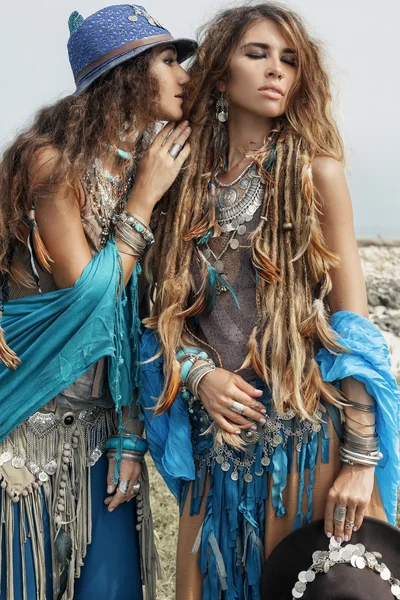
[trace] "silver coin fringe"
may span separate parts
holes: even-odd
[[[391,592],[396,599],[400,599],[400,580],[393,577],[389,569],[383,562],[379,563],[378,559],[382,559],[382,555],[377,552],[371,552],[367,551],[364,545],[360,543],[355,545],[349,544],[343,547],[332,537],[330,540],[328,551],[315,551],[312,556],[314,562],[307,571],[301,571],[298,575],[298,580],[295,584],[292,590],[292,594],[293,600],[302,598],[307,589],[307,585],[314,581],[318,573],[328,573],[331,568],[337,564],[343,564],[347,563],[356,568],[361,569],[368,568],[378,573],[383,580],[388,582],[391,587]]]

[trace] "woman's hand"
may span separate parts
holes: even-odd
[[[141,160],[138,165],[136,173],[135,182],[130,198],[127,204],[127,210],[131,210],[130,205],[137,202],[141,205],[145,204],[148,208],[152,210],[154,206],[168,190],[174,182],[190,152],[190,146],[187,141],[192,131],[187,120],[175,127],[176,123],[169,123],[159,132]],[[171,157],[170,150],[174,144],[179,144],[182,148],[176,158]]]
[[[132,490],[133,486],[137,483],[140,478],[142,466],[140,462],[131,460],[121,460],[119,479],[118,485],[114,484],[113,479],[115,462],[115,458],[109,461],[109,466],[107,478],[107,492],[109,495],[104,502],[108,507],[108,511],[111,512],[122,503],[130,501],[135,495]],[[117,486],[123,481],[129,481],[127,493],[123,494]]]
[[[257,401],[262,395],[262,391],[258,390],[245,381],[238,375],[220,368],[216,368],[205,375],[201,380],[198,389],[198,394],[208,413],[221,428],[228,433],[233,434],[238,434],[244,429],[256,429],[256,427],[248,418],[265,425],[266,421],[264,417],[266,411],[262,403]],[[238,403],[243,406],[243,413],[239,414],[231,409],[234,402]]]
[[[337,478],[329,491],[326,505],[324,530],[328,537],[334,536],[339,543],[350,540],[353,532],[357,531],[361,526],[365,515],[366,510],[371,498],[374,486],[375,468],[372,466],[356,465],[350,465],[344,464]],[[338,507],[347,509],[344,521],[340,522],[334,519],[334,510]]]

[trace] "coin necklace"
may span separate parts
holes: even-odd
[[[223,184],[216,180],[217,188],[217,195],[219,191],[217,208],[219,217],[218,222],[223,232],[232,234],[228,237],[227,242],[221,252],[217,255],[211,248],[207,241],[205,250],[201,252],[204,258],[208,262],[211,256],[215,262],[213,266],[218,274],[228,282],[225,272],[225,265],[222,259],[229,247],[233,250],[237,250],[240,246],[240,242],[235,235],[242,236],[247,232],[247,228],[244,223],[252,220],[255,213],[261,205],[264,197],[264,192],[265,188],[262,179],[258,173],[254,163],[251,163],[234,181],[228,184]],[[217,295],[228,290],[223,284],[217,283]],[[245,191],[240,199],[237,191],[233,186],[237,184]]]
[[[216,178],[216,190],[219,194],[217,206],[218,214],[218,222],[223,232],[228,232],[236,230],[241,224],[245,227],[240,229],[244,232],[238,234],[241,235],[246,232],[246,226],[243,224],[251,221],[256,211],[261,205],[263,200],[265,187],[262,179],[258,172],[254,163],[251,163],[239,177],[229,184],[221,184]],[[233,186],[237,184],[244,191],[243,195],[239,198],[238,190]]]

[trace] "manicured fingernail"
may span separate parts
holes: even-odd
[[[261,418],[259,422],[264,425],[266,423],[266,419],[262,418]]]
[[[191,127],[186,127],[186,132],[190,133],[192,131]]]
[[[266,409],[261,409],[261,411],[260,412],[265,415],[267,414],[267,413]]]
[[[262,395],[263,394],[262,390],[255,390],[258,395]]]
[[[108,485],[107,488],[107,493],[111,494],[112,493],[114,488],[113,487],[112,485]]]
[[[257,426],[253,425],[249,428],[252,429],[250,430],[257,431]]]
[[[331,532],[327,532],[326,535],[329,539],[330,538],[332,537],[332,533]]]
[[[354,526],[353,528],[353,532],[356,532],[358,529],[358,527]]]
[[[109,508],[108,510],[110,513],[113,512],[114,508]]]
[[[344,536],[344,541],[347,542],[349,541],[349,536],[347,535]]]
[[[241,432],[242,431],[238,430],[237,429],[236,434],[240,435],[238,434],[241,434]]]
[[[189,125],[189,121],[187,120],[186,119],[183,123],[183,126],[185,126]]]
[[[336,542],[339,544],[341,544],[342,540],[339,536],[337,539],[336,537]]]

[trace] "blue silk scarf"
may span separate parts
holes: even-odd
[[[0,440],[2,440],[22,422],[81,376],[102,357],[109,357],[109,383],[122,431],[122,407],[133,405],[133,392],[140,384],[140,323],[138,312],[137,277],[140,269],[138,265],[124,291],[121,287],[123,276],[122,267],[114,240],[110,240],[102,251],[93,258],[73,287],[35,296],[9,301],[5,307],[2,323],[8,344],[17,354],[23,363],[13,372],[0,363]]]

